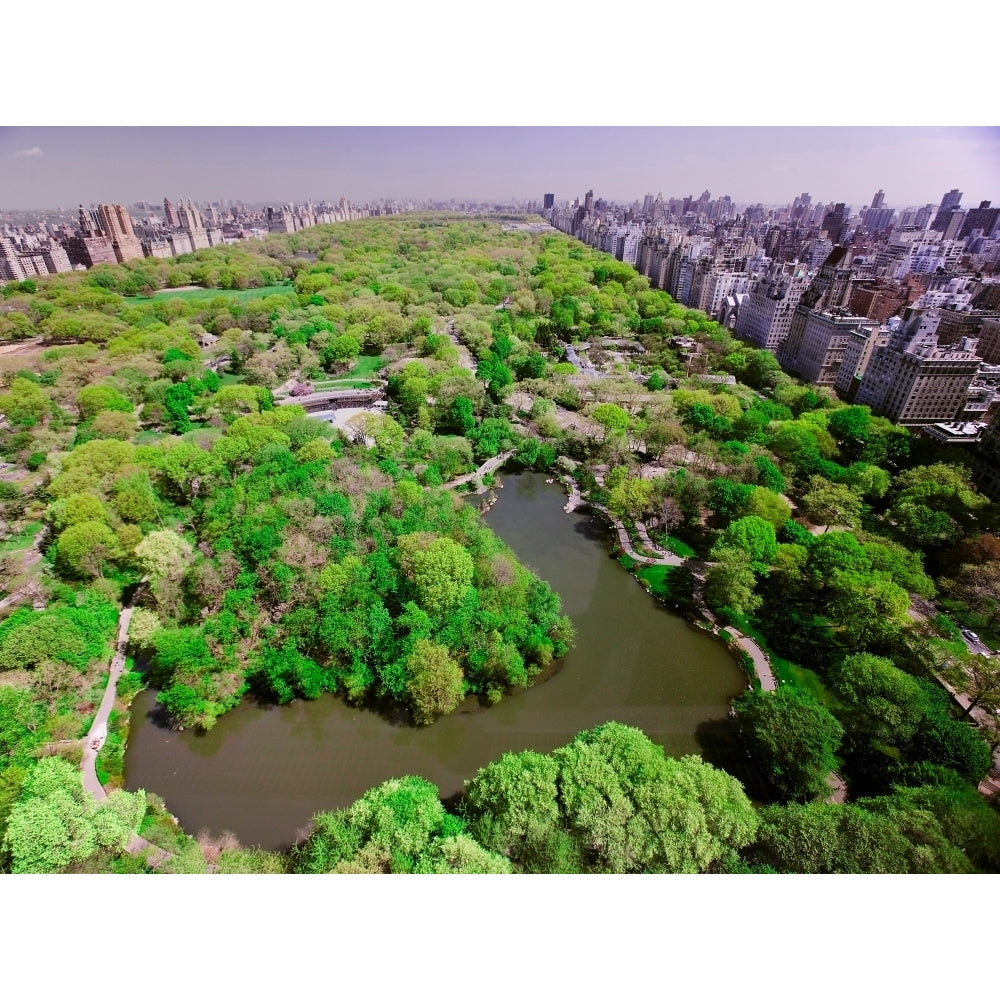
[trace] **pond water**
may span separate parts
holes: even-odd
[[[471,700],[458,712],[426,728],[413,728],[329,696],[280,707],[245,703],[221,718],[210,734],[177,733],[164,726],[151,691],[142,692],[133,703],[133,725],[126,756],[126,786],[158,793],[189,833],[233,831],[243,844],[275,849],[288,846],[316,811],[342,808],[386,779],[415,773],[437,784],[444,799],[453,796],[482,767],[505,752],[532,749],[547,752],[571,740],[580,731],[611,720],[637,726],[674,756],[695,752],[721,767],[741,759],[727,714],[729,701],[745,687],[744,677],[726,648],[657,603],[608,555],[607,529],[598,517],[564,513],[565,493],[536,473],[504,477],[499,501],[486,516],[489,524],[525,564],[554,587],[577,628],[577,644],[550,678],[485,710]]]

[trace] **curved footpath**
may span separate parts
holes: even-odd
[[[673,553],[665,552],[652,542],[645,525],[641,522],[635,522],[636,531],[645,547],[650,551],[657,552],[658,556],[648,556],[635,551],[624,523],[602,505],[590,501],[589,506],[601,513],[610,521],[618,536],[620,548],[635,562],[651,565],[683,566],[690,563],[703,568],[709,564],[679,556]],[[763,690],[774,691],[778,687],[767,655],[756,642],[730,625],[723,630],[730,635],[737,646],[751,657],[756,675]],[[565,510],[569,513],[588,502],[583,499],[576,482],[560,476],[559,481],[569,488],[570,494]],[[700,601],[700,609],[712,622],[712,632],[717,635],[722,631],[707,608]]]
[[[89,731],[85,739],[81,764],[83,787],[99,802],[109,797],[97,776],[96,767],[97,756],[107,737],[107,725],[117,694],[117,682],[124,671],[129,627],[134,607],[135,594],[122,608],[119,618],[115,652],[111,661],[108,680],[102,700]],[[148,863],[154,867],[170,856],[167,852],[149,842],[136,834],[132,836],[126,848],[129,853],[135,855],[150,848]]]

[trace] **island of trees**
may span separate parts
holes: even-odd
[[[973,488],[963,457],[783,374],[770,353],[743,345],[702,313],[682,308],[625,265],[550,230],[464,218],[408,216],[325,226],[261,242],[9,284],[0,288],[0,616],[0,862],[8,871],[992,872],[1000,865],[1000,816],[977,787],[992,766],[1000,695],[998,660],[969,653],[958,626],[1000,639],[1000,550],[994,506]],[[462,800],[446,809],[435,786],[416,776],[387,782],[344,810],[316,815],[309,836],[286,855],[242,847],[229,838],[198,843],[176,826],[155,794],[121,791],[129,700],[147,683],[176,727],[207,729],[246,696],[280,703],[329,694],[427,726],[471,699],[487,707],[545,674],[573,643],[573,628],[551,588],[524,568],[461,495],[490,487],[492,474],[475,471],[491,459],[556,475],[625,528],[636,551],[673,551],[678,566],[621,558],[650,591],[694,620],[738,629],[768,651],[777,691],[750,690],[733,705],[754,777],[747,786],[698,758],[669,759],[639,731],[609,721],[550,754],[508,754],[470,778]],[[121,607],[132,602],[127,665],[96,765],[110,796],[98,804],[80,785],[82,747],[104,690]],[[313,415],[344,390],[370,404],[337,427]],[[831,801],[831,773],[841,777],[850,801]]]

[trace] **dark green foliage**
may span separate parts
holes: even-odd
[[[970,725],[951,716],[948,697],[941,689],[929,682],[918,682],[927,698],[924,717],[914,738],[914,748],[918,758],[952,769],[972,783],[977,783],[983,779],[992,765],[992,755],[989,747],[980,732]]]
[[[783,687],[774,692],[754,691],[741,696],[734,702],[743,738],[753,761],[782,800],[805,800],[829,793],[826,778],[836,765],[835,756],[843,734],[841,726],[831,714],[806,693],[794,688]]]
[[[738,483],[726,478],[718,477],[710,481],[709,487],[708,504],[719,517],[729,520],[742,516],[746,509],[753,486],[749,484]]]

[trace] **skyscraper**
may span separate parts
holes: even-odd
[[[884,202],[885,192],[881,188],[873,197],[870,209],[877,209],[881,208]]]
[[[115,255],[119,263],[133,259],[139,259],[143,257],[141,245],[134,232],[130,216],[125,206],[120,204],[100,204],[98,208],[98,216],[103,234],[111,239],[115,251]]]
[[[163,203],[166,222],[167,226],[171,228],[177,228],[179,225],[179,221],[173,205],[166,197]]]
[[[546,210],[554,207],[554,193],[545,193],[543,203],[543,209]]]
[[[936,215],[931,223],[930,228],[936,231],[944,232],[951,221],[953,213],[958,210],[961,202],[962,194],[958,189],[952,189],[943,195]]]

